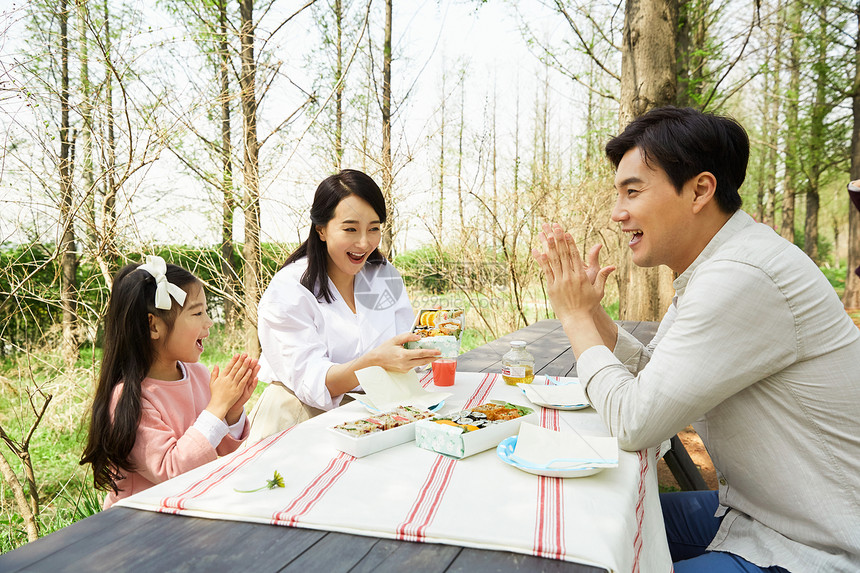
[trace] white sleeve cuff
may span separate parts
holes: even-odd
[[[620,360],[605,346],[601,345],[595,345],[585,350],[579,357],[576,363],[576,367],[577,375],[585,386],[589,383],[596,373],[608,366],[620,364]]]
[[[228,427],[226,423],[207,410],[203,410],[198,417],[192,426],[200,431],[213,448],[217,448],[221,441],[228,432]]]
[[[237,440],[241,439],[243,432],[246,419],[246,415],[244,409],[238,421],[234,424],[228,427],[228,432],[231,437]]]

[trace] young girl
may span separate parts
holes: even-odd
[[[104,509],[119,500],[236,450],[250,430],[243,408],[257,384],[258,362],[244,354],[234,356],[222,373],[216,365],[211,374],[198,361],[213,323],[208,316],[203,285],[193,274],[158,257],[148,256],[146,265],[130,264],[121,269],[115,277],[106,317],[103,360],[93,405],[88,441],[80,463],[92,463],[95,487],[109,491],[104,503]]]
[[[261,298],[258,309],[258,332],[262,349],[261,380],[270,382],[250,415],[252,423],[250,443],[339,405],[345,393],[358,387],[355,370],[374,365],[401,372],[432,362],[440,353],[434,349],[404,349],[403,344],[419,337],[408,332],[415,317],[401,276],[378,250],[386,217],[386,207],[383,194],[371,177],[359,171],[347,169],[326,178],[317,187],[310,212],[311,225],[306,240],[290,255]]]

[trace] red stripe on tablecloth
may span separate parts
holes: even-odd
[[[426,529],[435,517],[439,503],[444,495],[450,482],[457,460],[440,455],[438,455],[428,476],[420,491],[419,496],[412,508],[406,520],[397,527],[396,534],[398,539],[412,541],[423,541]]]
[[[271,520],[272,524],[276,525],[297,526],[300,517],[312,509],[346,471],[351,463],[356,458],[348,454],[341,452],[331,460],[324,470],[318,474],[290,504],[280,511],[273,514]]]
[[[422,388],[429,386],[433,379],[432,376],[432,370],[428,369],[426,373],[420,378],[419,382]]]
[[[564,539],[564,511],[562,479],[543,476],[539,476],[536,515],[536,522],[533,553],[538,556],[559,559],[564,557],[566,550]],[[541,408],[540,419],[540,425],[545,428],[557,431],[559,427],[559,412],[553,409]]]
[[[424,483],[419,490],[418,494],[404,521],[396,529],[396,534],[398,539],[413,541],[424,541],[426,528],[431,524],[438,510],[440,502],[444,496],[451,479],[457,460],[442,455],[438,455],[432,466]],[[463,408],[467,409],[483,403],[498,378],[498,374],[485,374],[480,384],[466,402]]]
[[[199,480],[191,484],[184,490],[174,496],[162,498],[160,512],[176,514],[181,510],[186,509],[185,505],[188,500],[193,499],[202,495],[231,475],[237,470],[246,465],[279,440],[296,426],[294,426],[258,442],[252,446],[240,450],[227,458],[224,463],[215,468]]]
[[[642,548],[642,532],[644,516],[645,483],[645,479],[648,469],[648,458],[643,451],[638,451],[637,455],[639,459],[640,467],[638,482],[638,497],[635,510],[636,518],[636,533],[634,537],[634,552],[632,573],[638,573],[640,569],[639,561]]]
[[[467,409],[482,404],[486,399],[499,376],[498,374],[485,374],[485,375],[480,384],[473,394],[465,404],[463,409]]]

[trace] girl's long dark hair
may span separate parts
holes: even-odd
[[[354,195],[366,201],[374,210],[383,224],[386,220],[387,215],[384,197],[380,189],[371,177],[357,170],[345,169],[334,175],[329,176],[320,183],[315,193],[311,211],[311,225],[308,237],[287,259],[282,268],[303,257],[307,257],[308,265],[300,280],[301,284],[315,295],[316,299],[330,303],[335,299],[329,288],[327,269],[327,244],[320,239],[317,227],[324,227],[333,218],[336,207],[346,197]],[[376,248],[367,259],[368,264],[386,264],[386,259]]]
[[[122,470],[135,471],[129,457],[134,444],[141,413],[141,385],[156,356],[150,336],[149,313],[160,318],[171,328],[181,308],[173,298],[171,310],[161,310],[154,307],[156,286],[155,280],[149,272],[137,270],[140,264],[135,263],[123,267],[115,276],[104,323],[104,345],[99,379],[93,403],[88,439],[80,464],[92,464],[95,487],[105,490],[109,488],[118,493],[117,481],[123,478]],[[167,264],[166,279],[187,292],[189,284],[200,283],[195,276],[179,266]],[[123,389],[112,416],[110,406],[114,390],[119,383],[123,383]]]

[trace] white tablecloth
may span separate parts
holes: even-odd
[[[601,566],[615,572],[668,572],[672,570],[659,502],[656,472],[657,448],[635,453],[619,452],[619,466],[589,477],[565,479],[532,476],[502,462],[493,449],[458,461],[417,447],[411,442],[357,459],[336,450],[327,427],[368,415],[355,401],[117,503],[122,506],[188,516],[285,525],[379,537],[510,551]],[[440,410],[443,414],[496,399],[531,405],[518,388],[505,385],[499,374],[457,373],[455,386],[443,389],[454,393]],[[543,427],[589,435],[609,435],[594,410],[561,411],[536,407]],[[262,487],[276,470],[284,477],[285,487],[249,493],[235,492]],[[421,382],[433,390],[429,374]]]

